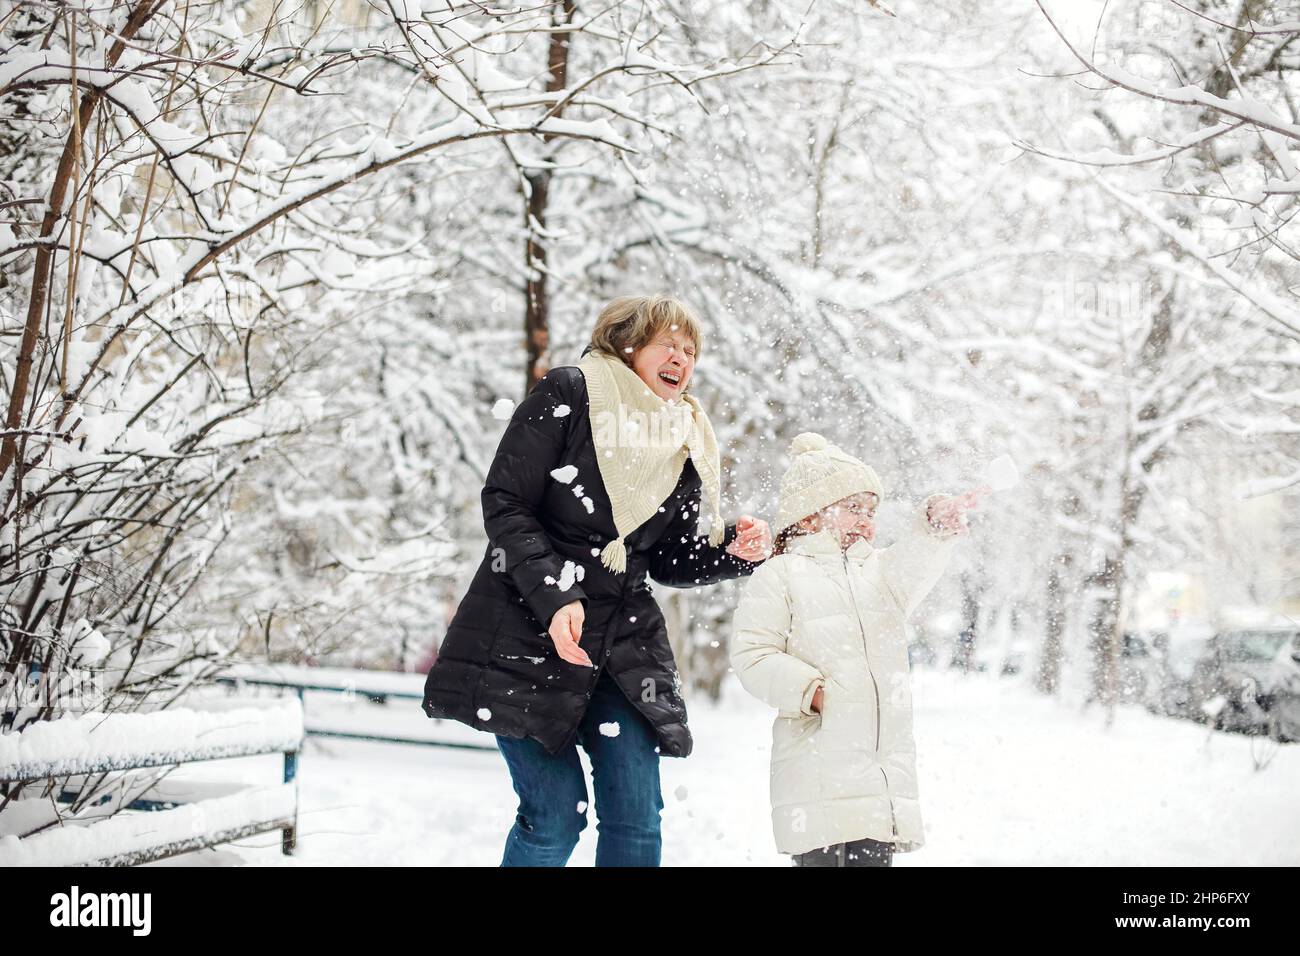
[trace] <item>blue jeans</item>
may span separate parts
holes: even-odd
[[[652,726],[606,673],[601,674],[578,730],[577,739],[591,760],[598,835],[595,866],[659,867],[661,855],[660,812],[663,808],[658,765],[657,737]],[[585,778],[575,743],[553,757],[537,740],[497,736],[496,740],[508,766],[519,802],[515,821],[507,839],[501,866],[565,866],[587,822],[588,795]]]

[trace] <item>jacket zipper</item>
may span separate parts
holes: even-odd
[[[861,618],[857,600],[853,588],[849,563],[847,554],[843,554],[843,558],[846,581],[859,625],[864,651],[864,656],[867,662],[869,676],[871,677],[875,699],[876,721],[875,750],[879,752],[880,726],[880,717],[879,688],[870,661],[864,625]]]
[[[886,796],[891,812],[891,826],[894,836],[897,837],[897,823],[893,807],[892,798],[889,794],[889,782],[882,763],[879,762],[879,749],[881,718],[880,713],[880,698],[879,689],[871,663],[864,623],[861,618],[856,595],[853,589],[851,571],[847,554],[842,552],[846,581],[859,626],[868,672],[872,682],[875,701],[876,724],[875,749],[879,767],[886,787]]]

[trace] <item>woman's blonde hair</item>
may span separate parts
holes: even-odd
[[[633,353],[661,333],[678,329],[683,332],[694,342],[697,360],[702,347],[702,329],[700,321],[692,309],[675,297],[664,294],[655,294],[647,296],[622,296],[609,301],[600,312],[591,336],[591,348],[620,359],[630,366]]]

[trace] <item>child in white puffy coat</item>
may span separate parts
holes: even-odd
[[[964,512],[975,505],[977,492],[957,497],[931,496],[918,509],[901,538],[889,548],[874,549],[874,512],[885,491],[874,470],[814,433],[802,433],[792,444],[793,463],[782,480],[774,554],[748,580],[733,622],[730,660],[744,688],[778,710],[773,728],[770,782],[773,826],[778,850],[802,866],[890,866],[893,853],[919,849],[924,842],[917,788],[905,620],[936,583],[951,556],[955,538],[966,530]]]

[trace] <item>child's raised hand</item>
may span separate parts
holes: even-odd
[[[927,515],[929,521],[937,527],[959,534],[969,531],[965,517],[967,512],[977,507],[980,497],[992,490],[985,485],[960,495],[937,498],[931,502]]]

